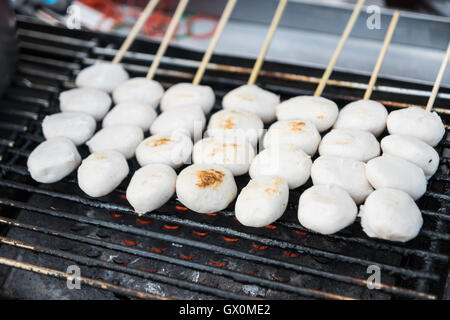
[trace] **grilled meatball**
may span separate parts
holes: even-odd
[[[43,134],[46,139],[61,136],[68,138],[77,146],[78,146],[84,143],[94,134],[96,127],[96,122],[94,118],[88,114],[76,112],[66,112],[62,113],[57,113],[47,116],[43,119],[42,126]]]
[[[264,123],[268,123],[276,119],[275,108],[280,102],[279,96],[269,91],[262,89],[255,85],[243,85],[229,92],[223,97],[222,104],[224,109],[243,111],[255,114],[261,118]]]
[[[116,104],[127,102],[136,102],[156,109],[164,93],[164,89],[159,82],[149,79],[141,77],[137,77],[128,80],[122,83],[114,89],[113,94],[113,98]]]
[[[369,161],[366,166],[366,175],[368,180],[375,189],[388,188],[393,188],[401,190],[407,193],[415,200],[419,199],[426,191],[427,181],[424,173],[422,169],[416,165],[402,158],[385,154],[383,156],[375,158]]]
[[[176,182],[176,192],[179,201],[188,208],[196,212],[203,213],[213,213],[225,209],[235,199],[237,192],[237,187],[233,175],[229,169],[219,165],[194,164],[182,170],[179,175]]]
[[[51,183],[59,181],[68,175],[78,167],[81,161],[81,158],[73,142],[69,139],[65,137],[55,137],[47,140],[38,145],[30,154],[27,161],[27,166],[31,176],[35,181],[43,183]]]
[[[128,159],[134,156],[136,148],[143,139],[143,132],[139,127],[130,125],[119,125],[104,128],[96,133],[86,144],[88,146],[91,153],[109,150],[115,150],[123,154]]]
[[[334,129],[327,133],[323,138],[319,148],[319,154],[323,156],[335,156],[347,158],[365,162],[379,155],[380,153],[380,147],[379,143],[373,134],[369,132],[356,129]]]
[[[304,191],[300,197],[298,207],[298,217],[300,224],[309,229],[322,234],[333,234],[343,229],[353,223],[357,215],[357,207],[354,201],[346,191],[340,187],[335,185],[316,185]]]
[[[287,100],[283,102],[276,107],[276,115],[278,120],[295,120],[299,119],[312,121],[311,122],[315,125],[319,132],[323,132],[332,127],[335,122],[339,112],[338,107],[333,101],[322,97],[306,96],[299,96]]]
[[[118,86],[129,79],[128,73],[125,70],[121,64],[114,64],[110,62],[99,62],[95,64],[81,70],[77,76],[75,82],[78,87],[85,88],[85,87],[98,89],[110,93]]]
[[[385,130],[388,113],[384,105],[376,101],[370,100],[358,100],[350,103],[340,110],[339,114],[333,128],[338,129],[357,129],[370,131],[373,135],[378,136]]]
[[[366,163],[348,158],[328,156],[321,156],[314,161],[311,168],[311,177],[314,185],[326,185],[330,184],[339,186],[348,192],[355,202],[357,204],[362,203],[370,193],[374,190],[367,179],[365,171]]]
[[[194,145],[192,155],[193,163],[198,164],[218,164],[230,170],[234,176],[246,174],[255,155],[254,149],[246,139],[241,137],[241,138],[236,137],[232,138],[219,138],[209,137],[199,141]]]
[[[154,164],[158,163],[167,165],[175,169],[188,162],[191,155],[193,144],[190,138],[184,134],[173,133],[172,135],[157,134],[143,140],[138,146],[136,150],[136,156],[137,160],[141,166],[145,166],[149,164]]]
[[[388,188],[383,188],[375,191],[366,199],[365,204],[360,208],[361,225],[364,231],[368,236],[387,240],[405,242],[415,238],[418,234],[422,226],[423,222],[422,216],[420,211],[413,199],[406,193],[400,190]]]
[[[252,179],[256,179],[257,177],[266,175],[283,177],[286,180],[290,189],[294,189],[304,184],[310,177],[312,161],[310,157],[305,152],[295,145],[287,145],[273,146],[263,150],[252,161],[249,172]]]
[[[236,218],[243,225],[251,227],[262,227],[271,224],[280,218],[284,212],[287,206],[289,194],[289,189],[286,180],[277,176],[260,176],[250,181],[245,188],[244,187],[237,198],[235,209]]]
[[[445,127],[439,115],[435,112],[430,112],[418,107],[409,107],[409,108],[393,111],[389,115],[387,119],[387,127],[390,134],[395,134],[410,135],[418,138],[422,140],[433,147],[437,145],[445,134]]]
[[[151,126],[150,131],[152,135],[161,134],[169,135],[175,132],[183,132],[191,137],[195,139],[196,137],[201,136],[206,123],[206,119],[202,109],[198,106],[191,106],[190,108],[180,107],[175,107],[161,113],[155,120]]]
[[[423,141],[413,136],[399,135],[390,135],[383,138],[380,143],[383,153],[399,157],[414,163],[422,169],[427,177],[430,177],[437,171],[439,163],[439,156],[435,149]]]
[[[94,117],[97,121],[102,119],[106,114],[110,108],[111,104],[111,99],[109,95],[103,91],[93,88],[77,88],[61,92],[59,96],[60,108],[62,112],[80,112],[88,114]]]
[[[140,127],[144,131],[149,130],[151,125],[157,116],[156,111],[152,108],[146,105],[139,103],[130,101],[118,104],[105,116],[102,123],[103,127],[107,127],[121,125],[132,125]]]
[[[125,157],[119,152],[112,150],[106,150],[108,151],[95,152],[83,160],[82,163],[78,169],[78,183],[80,188],[87,194],[92,197],[100,197],[108,194],[114,190],[125,178],[129,172],[129,168]]]
[[[305,120],[281,120],[272,124],[266,134],[263,141],[264,147],[268,148],[272,146],[287,144],[293,144],[300,148],[309,155],[314,155],[319,145],[321,138],[319,133],[315,126],[311,121]]]
[[[143,214],[158,209],[172,197],[175,192],[175,188],[177,175],[171,167],[163,164],[150,164],[141,168],[135,172],[126,190],[126,198],[138,214]]]
[[[254,114],[246,112],[234,110],[222,110],[215,113],[210,118],[207,129],[207,135],[213,137],[240,137],[245,136],[252,145],[256,146],[263,133],[264,124],[258,116]]]
[[[215,95],[211,87],[207,86],[200,85],[196,85],[189,83],[179,83],[170,87],[164,94],[161,100],[161,111],[168,111],[175,107],[184,107],[188,109],[191,106],[200,106],[205,114],[208,114],[212,109],[215,103]]]

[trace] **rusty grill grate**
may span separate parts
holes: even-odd
[[[312,183],[291,192],[288,208],[281,220],[265,228],[253,229],[242,226],[235,220],[233,211],[228,210],[214,214],[197,214],[186,209],[174,198],[156,212],[139,217],[134,214],[124,196],[129,176],[113,194],[97,199],[87,197],[77,186],[75,173],[58,183],[46,185],[33,182],[26,169],[26,160],[33,148],[43,140],[40,123],[44,116],[58,111],[58,92],[72,87],[74,76],[81,69],[99,59],[110,59],[122,41],[118,36],[78,31],[72,31],[46,26],[21,18],[18,23],[20,54],[18,68],[13,82],[0,102],[0,224],[0,278],[1,292],[14,292],[6,275],[13,269],[63,279],[68,278],[67,267],[75,264],[81,268],[83,288],[95,287],[107,292],[105,297],[223,299],[265,298],[270,299],[326,298],[339,299],[397,299],[401,298],[430,299],[442,298],[448,274],[450,246],[449,181],[448,168],[450,143],[445,139],[438,147],[442,162],[438,172],[430,181],[427,193],[419,202],[424,218],[424,225],[419,237],[405,244],[393,243],[368,238],[361,230],[358,222],[336,235],[324,236],[309,231],[300,226],[295,215],[299,194]],[[260,78],[260,85],[281,95],[282,99],[301,94],[311,94],[323,70],[267,62]],[[218,102],[213,112],[217,111],[224,93],[245,82],[252,62],[241,58],[215,56],[202,82],[215,88]],[[391,109],[416,104],[425,105],[430,87],[418,84],[380,79],[373,96]],[[170,47],[156,76],[166,87],[175,82],[191,80],[202,53]],[[336,101],[340,107],[361,97],[368,77],[336,72],[324,95]],[[155,52],[157,43],[137,40],[123,62],[131,76],[143,76],[153,56],[144,52]],[[371,264],[381,267],[381,289],[369,290],[366,285],[367,269]],[[442,89],[436,104],[442,106],[450,101],[450,90]],[[437,108],[447,125],[449,118],[447,108]],[[248,181],[248,176],[236,178],[241,189]],[[80,147],[83,158],[89,153],[86,147]],[[132,158],[130,167],[136,169],[139,164]]]

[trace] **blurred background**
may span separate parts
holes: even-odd
[[[73,20],[73,16],[79,14],[79,28],[100,31],[119,31],[127,32],[135,22],[141,10],[147,2],[146,0],[10,0],[16,12],[22,14],[35,17],[47,23],[57,25],[66,25],[68,20]],[[398,8],[409,11],[446,17],[450,17],[450,0],[367,0],[365,6],[376,5],[382,8]],[[194,14],[187,14],[177,34],[177,38],[191,37],[195,38],[208,38],[211,34],[217,19],[216,15]],[[142,34],[149,37],[157,38],[162,36],[171,18],[170,10],[177,1],[171,0],[161,0],[155,12],[148,20]],[[290,0],[294,2],[311,2],[334,6],[355,4],[358,0],[318,0],[312,1]],[[224,1],[217,0],[203,0],[204,6],[216,3],[218,9]],[[69,7],[76,6],[80,11],[76,13]]]
[[[428,84],[434,81],[443,53],[450,39],[450,0],[366,0],[365,7],[369,8],[375,5],[380,14],[380,28],[370,30],[365,24],[371,12],[363,11],[336,65],[336,70],[347,71],[363,74],[370,74],[377,56],[394,8],[402,8],[402,15],[381,71],[381,76],[402,80],[406,79]],[[267,56],[268,60],[298,64],[322,68],[328,63],[346,23],[357,0],[290,0]],[[10,0],[17,14],[38,19],[44,23],[67,28],[85,29],[103,32],[119,33],[125,35],[129,32],[147,1],[143,0]],[[239,0],[219,42],[214,52],[227,55],[253,58],[257,56],[277,4],[277,0]],[[191,0],[173,39],[172,45],[199,51],[206,49],[226,0]],[[164,35],[178,0],[161,0],[157,8],[148,20],[139,37],[158,41]],[[450,71],[443,78],[443,86],[450,86]]]

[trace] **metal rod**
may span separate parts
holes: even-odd
[[[267,52],[271,43],[272,39],[280,21],[288,1],[289,0],[279,0],[279,3],[273,18],[267,34],[263,45],[253,67],[252,71],[247,83],[250,85],[255,83],[265,58]]]
[[[119,63],[122,59],[124,55],[144,25],[146,21],[153,11],[159,2],[159,0],[150,0],[147,4],[130,32],[123,43],[116,55],[112,61],[113,65]]]
[[[445,56],[443,60],[436,79],[431,93],[427,104],[426,109],[427,111],[431,111],[432,108],[439,90],[440,84],[442,79],[449,59],[450,53],[450,42],[449,42]]]
[[[18,240],[0,236],[0,242],[4,244],[32,251],[32,252],[41,253],[72,261],[90,267],[96,267],[136,276],[146,279],[156,281],[184,289],[213,295],[227,299],[248,299],[248,297],[224,291],[220,289],[209,287],[204,285],[166,276],[161,274],[153,273],[129,267],[122,266],[96,259],[75,254],[65,251],[50,248],[25,242]],[[257,299],[259,298],[252,297],[252,299]]]
[[[302,254],[306,253],[317,257],[328,258],[342,262],[352,263],[365,266],[376,264],[383,269],[394,273],[416,278],[424,278],[432,280],[438,280],[439,276],[435,274],[431,274],[397,267],[368,260],[308,247],[306,246],[281,240],[240,232],[226,227],[216,226],[205,223],[201,223],[188,219],[183,219],[173,216],[168,216],[161,213],[156,214],[147,214],[148,217],[167,222],[175,223],[219,233],[235,236],[273,246],[285,249],[294,250]],[[0,185],[16,188],[22,190],[29,191],[54,197],[70,200],[94,207],[134,214],[130,208],[123,206],[104,203],[97,201],[51,191],[44,190],[11,181],[0,180]],[[5,221],[4,218],[0,218],[0,222]],[[212,246],[208,243],[207,247]]]
[[[152,63],[150,67],[146,76],[147,79],[153,79],[153,78],[163,56],[173,36],[177,26],[187,5],[190,0],[180,0],[166,32]]]
[[[326,69],[325,70],[317,88],[313,95],[317,97],[321,96],[327,82],[333,70],[335,64],[344,46],[346,41],[350,34],[356,22],[362,8],[366,0],[359,0],[354,9],[341,37],[337,47]]]
[[[50,215],[55,217],[69,219],[81,223],[86,223],[92,225],[104,227],[115,231],[124,232],[140,236],[173,242],[198,248],[199,249],[205,249],[198,246],[199,242],[186,239],[180,241],[179,237],[171,236],[166,237],[147,230],[138,229],[133,227],[123,227],[116,224],[72,214],[58,211],[38,208],[19,202],[14,202],[7,200],[1,200],[0,202],[5,205],[9,205],[23,209],[27,211]],[[263,263],[295,271],[296,272],[301,272],[328,279],[365,287],[367,284],[366,280],[353,277],[336,274],[318,270],[281,261],[245,253],[235,250],[213,246],[206,249],[216,251],[229,256],[259,263]],[[435,296],[399,287],[392,286],[381,283],[380,285],[383,290],[405,296],[430,299],[436,299]],[[299,226],[287,226],[294,230]],[[350,239],[346,238],[343,240],[347,241]]]
[[[231,14],[233,10],[237,0],[228,0],[228,1],[220,19],[217,26],[212,39],[211,40],[206,52],[205,53],[198,69],[196,73],[192,82],[194,85],[198,85],[200,82],[206,69],[206,67],[213,53],[214,49]]]
[[[225,268],[220,268],[209,265],[206,265],[164,255],[131,247],[120,245],[110,242],[53,230],[45,227],[35,226],[19,222],[13,219],[0,217],[0,223],[7,224],[11,226],[42,233],[60,238],[67,239],[79,242],[93,245],[138,256],[145,258],[158,260],[196,270],[209,272],[213,274],[224,276],[240,282],[244,282],[267,287],[271,289],[291,292],[310,297],[347,300],[353,300],[353,298],[336,294],[330,293],[308,288],[295,286],[290,284],[281,283],[274,281],[243,273],[236,272]]]
[[[400,10],[395,10],[393,15],[384,40],[382,48],[379,55],[373,71],[363,98],[364,100],[370,99],[373,89],[375,84],[385,56],[393,35],[399,19],[400,14]]]
[[[137,298],[144,299],[149,299],[172,300],[169,298],[141,291],[131,289],[114,285],[106,282],[80,276],[76,278],[82,283],[99,289],[113,292],[124,295],[133,296]],[[15,268],[40,274],[54,277],[60,279],[73,279],[75,275],[64,272],[57,270],[39,266],[11,259],[0,257],[0,264],[3,265]]]

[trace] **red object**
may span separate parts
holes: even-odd
[[[123,241],[128,245],[131,246],[135,246],[139,244],[141,242],[137,241],[132,241],[124,239]]]
[[[141,224],[146,225],[152,223],[152,221],[148,220],[144,220],[137,218],[136,221]]]

